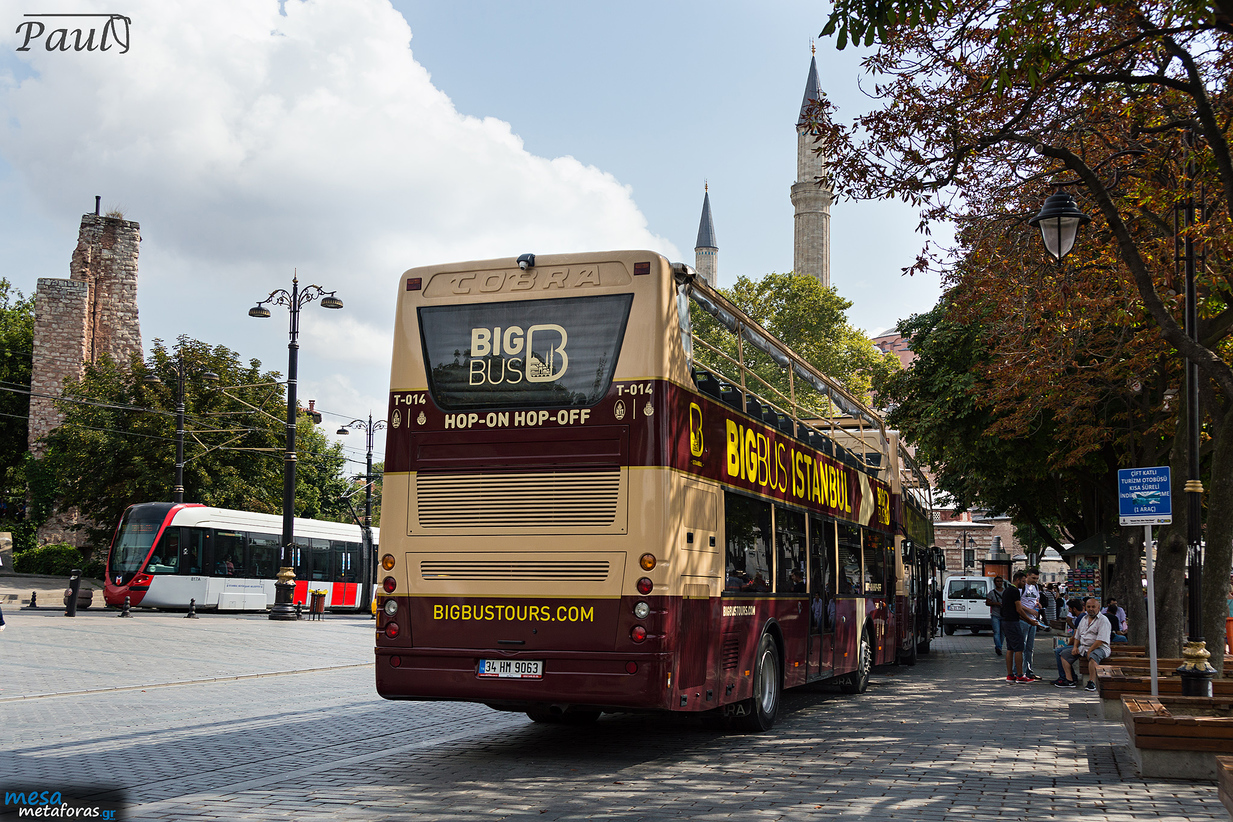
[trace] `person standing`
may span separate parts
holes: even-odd
[[[1029,683],[1033,680],[1025,674],[1023,664],[1024,640],[1021,623],[1029,618],[1022,604],[1020,587],[1024,584],[1026,574],[1022,571],[1016,571],[1012,579],[1013,585],[1006,587],[1001,603],[1001,615],[1002,631],[1006,646],[1006,683]]]
[[[1046,623],[1059,618],[1058,609],[1060,602],[1057,594],[1054,589],[1054,583],[1047,584],[1042,595],[1042,599],[1044,607],[1044,616]]]
[[[1022,622],[1024,649],[1024,675],[1034,680],[1042,678],[1033,672],[1032,665],[1035,638],[1039,622],[1040,605],[1039,568],[1033,567],[1025,570],[1024,584],[1021,590],[1022,609],[1025,615]]]
[[[1001,625],[1001,602],[1006,589],[1004,577],[995,576],[993,586],[986,598],[986,603],[990,608],[990,614],[994,645],[996,655],[1002,656],[1003,635]]]

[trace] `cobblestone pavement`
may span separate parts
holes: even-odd
[[[915,668],[879,669],[867,694],[847,697],[835,691],[789,692],[778,727],[762,736],[719,732],[685,716],[606,716],[591,727],[546,726],[480,706],[382,701],[373,693],[371,621],[355,617],[328,618],[323,622],[276,623],[259,616],[204,615],[200,620],[143,612],[128,620],[93,610],[72,621],[51,612],[6,612],[9,630],[0,636],[0,788],[28,790],[36,786],[102,798],[121,790],[131,805],[126,818],[146,820],[325,820],[621,819],[846,820],[1179,820],[1228,819],[1212,784],[1137,779],[1121,725],[1101,721],[1093,695],[1046,685],[1008,685],[987,636],[943,636]],[[1052,659],[1041,642],[1041,663]]]

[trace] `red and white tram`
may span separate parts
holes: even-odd
[[[127,596],[131,606],[186,610],[193,599],[197,608],[230,611],[264,610],[274,602],[282,519],[278,516],[215,508],[197,504],[163,503],[139,503],[128,507],[118,525],[108,555],[104,595],[107,605],[121,606]],[[326,591],[326,607],[332,610],[362,610],[369,602],[363,590],[367,581],[370,593],[374,566],[371,552],[365,557],[361,528],[357,525],[297,518],[294,525],[295,602],[307,603],[310,591]],[[372,537],[375,552],[380,530],[373,528]]]

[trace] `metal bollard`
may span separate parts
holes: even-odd
[[[75,617],[77,610],[77,598],[80,587],[80,583],[82,572],[80,569],[73,569],[69,578],[70,592],[70,597],[66,609],[65,616],[70,617]]]
[[[197,619],[198,617],[195,611],[195,598],[190,599],[190,603],[186,617],[190,619]]]
[[[29,609],[35,609],[38,607],[37,602],[37,591],[32,591],[30,599]]]
[[[118,616],[123,618],[127,617],[131,617],[130,608],[130,597],[126,594],[124,601],[121,612]]]
[[[298,620],[302,619],[302,607],[303,603],[297,601],[294,606],[295,614],[295,619]]]

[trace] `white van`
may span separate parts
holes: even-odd
[[[974,635],[981,630],[992,630],[990,608],[984,600],[992,588],[993,582],[992,577],[976,576],[951,576],[945,581],[944,588],[945,605],[942,620],[944,633],[952,636],[957,628],[968,628]]]

